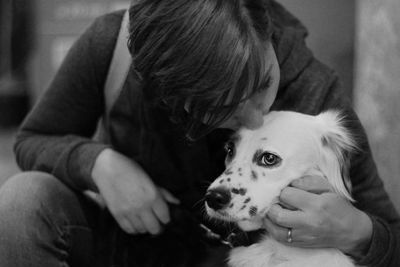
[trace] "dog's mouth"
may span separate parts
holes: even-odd
[[[209,207],[206,202],[206,205],[205,203],[207,214],[210,218],[215,219],[222,221],[235,223],[238,227],[244,231],[250,231],[257,230],[261,228],[263,228],[263,222],[262,217],[258,216],[259,215],[249,216],[239,216],[231,213],[225,210],[215,210]]]
[[[225,199],[224,191],[212,191],[211,189],[212,194],[206,195],[205,205],[207,214],[209,218],[237,224],[243,231],[250,231],[257,230],[264,227],[264,220],[271,205],[279,202],[278,197],[276,197],[268,201],[262,205],[254,201],[247,196],[242,196],[238,195],[234,197],[230,197],[229,200]]]
[[[219,220],[231,222],[236,222],[240,220],[240,219],[238,216],[232,215],[229,214],[228,211],[220,209],[216,210],[208,206],[207,202],[205,203],[207,215],[211,218],[219,219]]]

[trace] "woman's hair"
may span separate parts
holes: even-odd
[[[174,121],[181,122],[186,129],[186,136],[193,141],[216,127],[229,117],[243,100],[249,98],[270,77],[266,77],[268,64],[266,53],[271,34],[271,24],[265,2],[268,0],[140,0],[129,9],[130,20],[128,44],[135,68],[144,83],[144,96],[153,104],[168,107]]]

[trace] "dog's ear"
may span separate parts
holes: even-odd
[[[354,201],[351,195],[351,183],[349,175],[350,161],[349,157],[351,152],[357,149],[355,140],[348,128],[344,126],[345,119],[344,115],[337,111],[330,110],[322,113],[316,116],[321,135],[319,140],[321,147],[321,160],[319,166],[318,166],[335,189],[338,194],[352,201]]]

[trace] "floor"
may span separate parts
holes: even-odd
[[[18,172],[18,168],[15,162],[14,156],[12,148],[14,140],[14,136],[16,131],[15,129],[4,129],[0,128],[0,185],[9,177]]]

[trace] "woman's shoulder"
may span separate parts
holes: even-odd
[[[268,0],[267,3],[269,10],[269,14],[271,17],[275,30],[289,30],[287,29],[295,30],[302,33],[305,37],[308,33],[308,32],[306,28],[302,22],[295,16],[291,13],[282,5],[274,0]]]
[[[94,47],[97,53],[100,55],[108,54],[110,50],[113,51],[118,35],[121,24],[125,10],[119,10],[111,13],[104,14],[96,19],[87,30],[91,38],[92,47]]]
[[[66,66],[76,66],[77,62],[81,62],[79,66],[85,66],[86,70],[85,69],[86,76],[90,73],[92,73],[92,78],[98,82],[98,84],[103,84],[107,75],[110,63],[113,55],[121,24],[125,10],[120,10],[105,14],[97,18],[88,26],[84,32],[78,39],[70,50],[67,57],[64,61]]]

